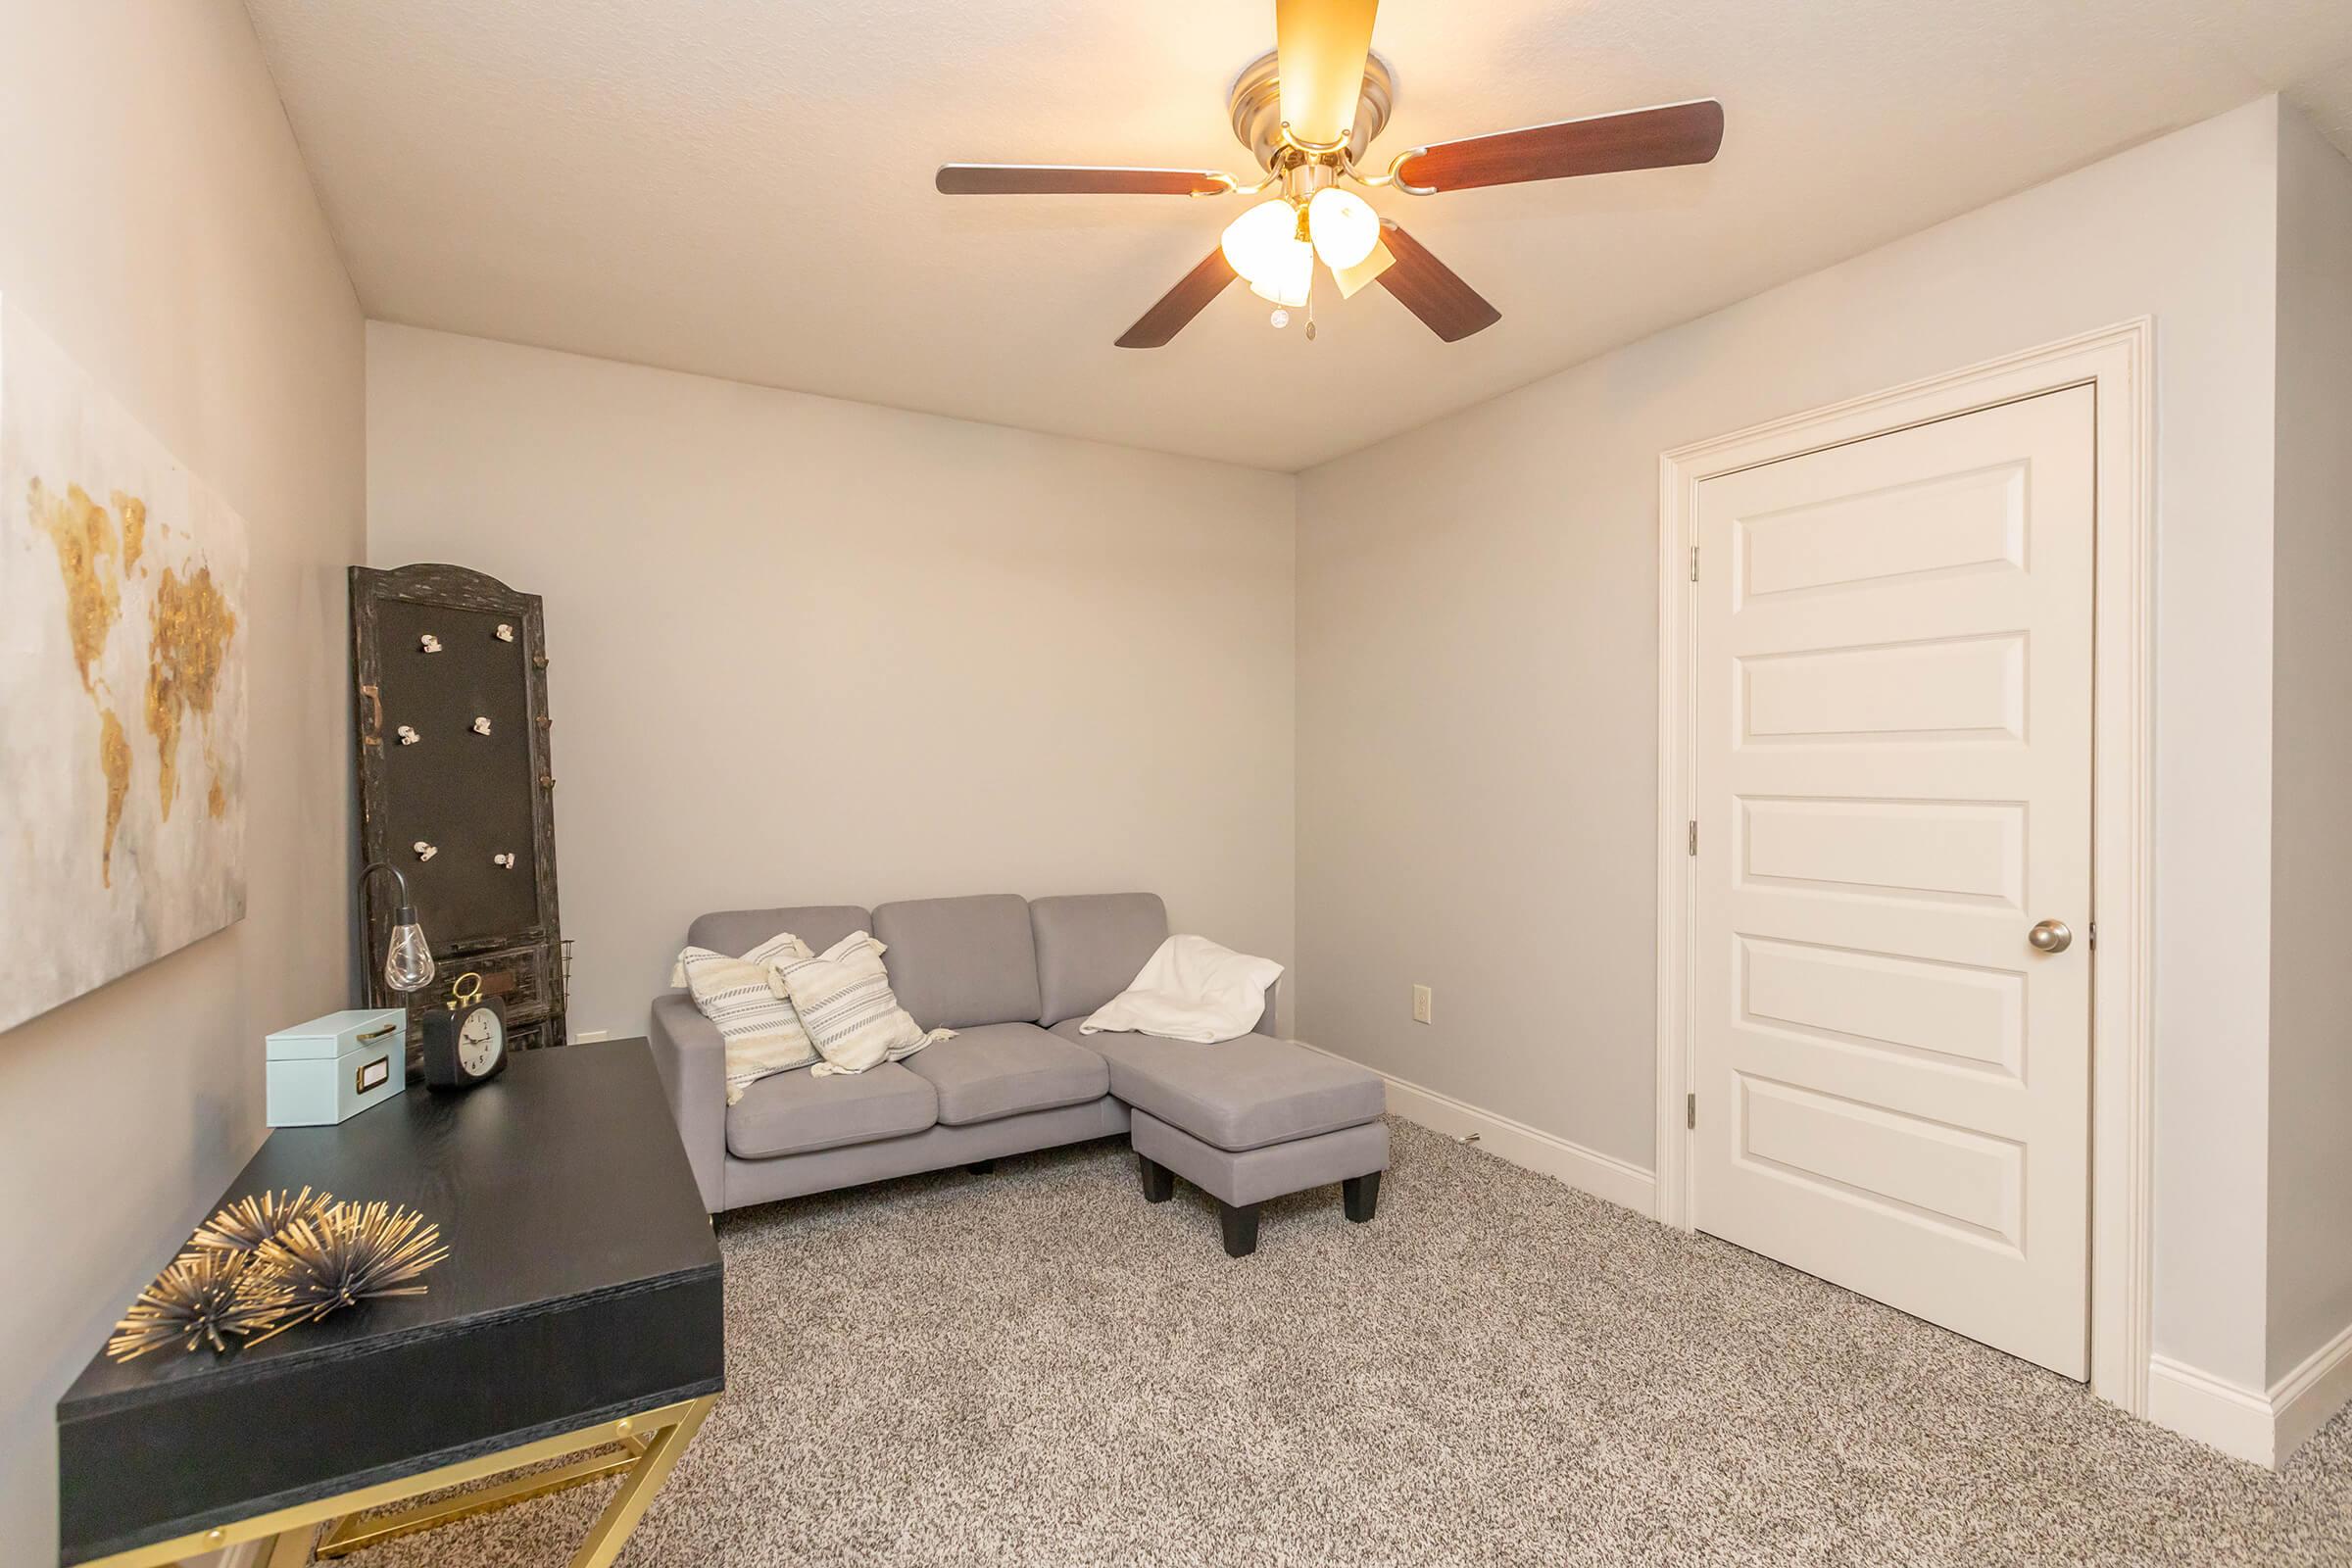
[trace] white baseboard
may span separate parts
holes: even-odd
[[[2276,1418],[2276,1450],[2280,1463],[2352,1398],[2352,1325],[2348,1325],[2272,1388],[2269,1398]]]
[[[2162,1355],[2151,1356],[2148,1416],[2158,1424],[2250,1462],[2275,1468],[2281,1465],[2339,1409],[2352,1400],[2352,1326],[2348,1326],[2265,1392],[2252,1391]]]
[[[1439,1133],[1458,1139],[1477,1134],[1479,1148],[1506,1160],[1654,1219],[1657,1207],[1654,1173],[1358,1062],[1381,1075],[1388,1085],[1388,1110]],[[1344,1060],[1353,1060],[1303,1040],[1302,1044]]]
[[[2268,1467],[2276,1454],[2276,1422],[2267,1396],[2157,1353],[2150,1360],[2147,1418],[2159,1425],[2237,1457]]]

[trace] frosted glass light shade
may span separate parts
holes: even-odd
[[[1297,213],[1288,201],[1274,198],[1250,209],[1229,224],[1222,235],[1221,248],[1227,261],[1238,274],[1254,286],[1273,272],[1293,265],[1286,254],[1296,242]]]
[[[394,991],[405,993],[416,991],[429,983],[434,976],[435,966],[420,925],[412,922],[395,925],[388,943],[383,974],[386,985]]]
[[[1311,287],[1316,252],[1309,242],[1292,240],[1271,256],[1264,271],[1250,282],[1252,293],[1287,308],[1306,305]]]
[[[1360,265],[1379,242],[1380,221],[1376,213],[1361,198],[1330,185],[1314,194],[1307,211],[1313,249],[1336,273]]]
[[[1384,243],[1376,243],[1368,256],[1353,268],[1334,270],[1334,278],[1343,299],[1348,299],[1380,277],[1396,261]]]

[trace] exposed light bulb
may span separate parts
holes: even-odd
[[[407,993],[420,989],[430,982],[435,972],[435,966],[420,926],[415,922],[413,910],[404,909],[402,913],[408,917],[393,929],[388,943],[383,974],[386,987],[397,992]]]
[[[381,860],[365,864],[357,884],[364,919],[370,877],[378,871],[390,874],[398,891],[398,900],[381,971],[384,984],[394,992],[407,993],[419,990],[433,979],[436,966],[410,897],[406,878],[398,867]],[[430,859],[437,851],[421,840],[415,845],[420,860]]]
[[[1236,272],[1253,285],[1285,265],[1288,248],[1296,243],[1297,213],[1288,201],[1279,198],[1266,201],[1246,211],[1224,229],[1220,249]]]
[[[1361,265],[1379,242],[1380,219],[1363,199],[1332,185],[1316,192],[1307,208],[1312,248],[1336,273]]]

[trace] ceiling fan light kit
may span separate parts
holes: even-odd
[[[1335,281],[1344,300],[1352,298],[1360,289],[1377,279],[1395,264],[1395,255],[1377,237],[1371,252],[1355,267],[1333,270]]]
[[[1444,191],[1711,162],[1720,146],[1725,122],[1721,105],[1710,98],[1575,120],[1406,149],[1377,174],[1364,174],[1358,163],[1387,124],[1397,94],[1395,72],[1370,46],[1377,0],[1275,0],[1277,47],[1243,70],[1227,95],[1233,132],[1266,173],[1252,184],[1220,171],[1058,166],[947,164],[936,172],[941,194],[1146,194],[1204,197],[1276,193],[1228,223],[1219,245],[1116,341],[1121,348],[1163,347],[1237,276],[1274,306],[1272,324],[1285,325],[1289,309],[1308,305],[1319,260],[1346,300],[1376,280],[1445,342],[1457,341],[1499,320],[1499,312],[1390,219],[1338,181],[1420,198]]]
[[[1379,242],[1380,226],[1377,213],[1361,198],[1332,185],[1316,192],[1306,207],[1312,245],[1318,256],[1335,274],[1361,265]]]
[[[1231,269],[1258,294],[1280,305],[1303,305],[1311,282],[1315,251],[1310,241],[1298,235],[1298,214],[1286,199],[1273,199],[1247,210],[1224,230],[1219,247]]]

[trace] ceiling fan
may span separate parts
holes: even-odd
[[[1720,148],[1724,125],[1722,106],[1710,99],[1598,116],[1411,148],[1396,156],[1383,172],[1366,173],[1357,162],[1389,121],[1396,98],[1396,74],[1370,47],[1377,0],[1275,0],[1277,48],[1245,68],[1228,94],[1233,129],[1265,173],[1251,184],[1219,171],[1046,165],[945,164],[937,171],[936,189],[950,195],[1115,193],[1205,197],[1277,193],[1234,220],[1215,248],[1116,341],[1123,349],[1163,347],[1238,275],[1274,306],[1273,323],[1286,325],[1289,310],[1309,305],[1318,261],[1330,271],[1344,300],[1376,279],[1443,340],[1458,341],[1499,320],[1499,312],[1399,226],[1339,181],[1409,195],[1709,162]]]

